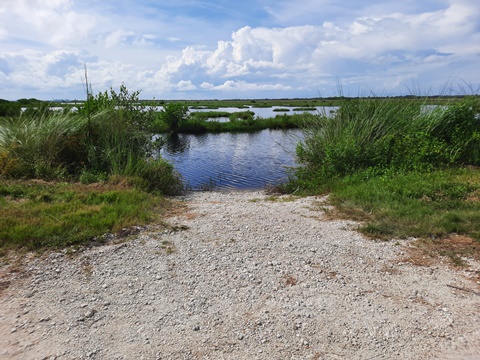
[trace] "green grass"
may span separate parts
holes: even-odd
[[[480,191],[480,169],[451,169],[426,173],[417,173],[399,174],[370,178],[365,178],[361,173],[338,181],[333,188],[330,200],[335,205],[339,212],[366,222],[360,228],[363,233],[376,238],[406,238],[411,236],[428,238],[437,237],[445,237],[452,233],[467,235],[480,241],[480,202],[478,198]]]
[[[300,107],[296,108],[293,108],[293,111],[315,111],[318,109],[315,107]]]
[[[0,179],[37,179],[86,182],[100,180],[112,176],[137,177],[140,188],[162,192],[168,195],[174,194],[182,188],[181,180],[172,167],[157,155],[154,159],[155,145],[152,141],[152,123],[155,115],[138,104],[138,91],[131,94],[122,86],[119,94],[114,91],[100,93],[95,97],[89,94],[88,99],[76,114],[53,112],[48,109],[19,117],[0,118]]]
[[[480,260],[480,168],[456,168],[425,173],[414,173],[368,178],[359,174],[339,180],[330,186],[330,200],[335,209],[334,217],[341,217],[362,221],[359,229],[363,234],[374,239],[417,238],[417,250],[422,252],[421,258],[433,258],[440,255],[448,257],[454,265],[464,265],[463,257],[469,257]]]
[[[235,118],[235,113],[230,120],[226,122],[208,121],[204,120],[196,116],[190,117],[179,125],[177,132],[193,134],[205,133],[236,132],[254,132],[266,129],[291,129],[303,127],[314,119],[314,115],[309,114],[279,115],[273,118],[254,118],[251,116],[245,119],[239,118]],[[169,132],[169,128],[165,124],[157,126],[158,133],[164,133]]]
[[[182,100],[189,108],[218,109],[229,107],[244,108],[248,106],[259,108],[265,108],[277,106],[284,107],[307,108],[314,108],[318,106],[337,106],[344,102],[347,98],[343,96],[338,96],[334,97],[321,98],[267,99],[242,99],[220,100]],[[400,96],[394,98],[405,103],[417,103],[440,104],[450,103],[462,100],[463,96],[432,96],[428,97],[414,96]],[[175,101],[157,100],[143,100],[150,105],[163,105]],[[366,97],[363,99],[368,99],[382,101],[386,99],[391,99],[391,97]]]
[[[387,99],[383,101],[368,99],[347,99],[339,108],[333,117],[318,115],[316,119],[305,131],[305,140],[298,146],[297,154],[303,166],[315,172],[317,177],[327,178],[348,175],[367,170],[377,174],[394,169],[404,171],[427,171],[453,165],[480,165],[480,122],[475,116],[480,110],[480,100],[476,98],[465,98],[462,102],[427,110],[421,104],[404,102],[393,99]]]
[[[198,120],[202,121],[206,121],[210,118],[217,118],[224,117],[228,118],[231,114],[230,112],[222,111],[201,111],[197,112],[191,112],[190,115],[190,119]]]
[[[10,250],[40,250],[87,244],[93,241],[102,242],[102,235],[106,233],[114,233],[134,225],[143,225],[153,222],[160,223],[162,214],[169,208],[170,202],[163,197],[129,187],[123,183],[115,185],[106,183],[89,185],[39,181],[1,181],[0,186],[0,211],[2,215],[0,219],[0,253]]]

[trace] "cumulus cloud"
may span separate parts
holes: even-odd
[[[411,81],[416,74],[434,68],[447,70],[451,64],[460,61],[473,64],[478,61],[480,50],[479,34],[475,32],[475,20],[480,14],[480,7],[467,2],[453,2],[448,8],[437,11],[411,15],[396,13],[373,17],[360,17],[343,26],[328,22],[315,26],[294,26],[282,28],[253,28],[246,26],[234,32],[230,41],[219,41],[216,49],[211,51],[188,48],[184,50],[181,57],[169,60],[156,75],[166,79],[173,79],[186,74],[193,83],[204,89],[217,90],[274,88],[285,90],[304,87],[313,90],[325,80],[337,76],[353,84],[362,80],[372,85],[372,79],[365,81],[365,74],[376,74],[378,80],[375,85],[390,89],[407,80]]]
[[[143,89],[144,96],[175,97],[175,93],[200,98],[210,91],[227,97],[236,94],[252,97],[274,94],[278,96],[316,96],[318,92],[332,92],[339,78],[345,85],[398,92],[413,80],[442,85],[452,77],[467,74],[469,79],[479,78],[480,34],[477,20],[480,16],[480,4],[467,0],[436,2],[434,8],[412,2],[384,1],[380,7],[378,3],[355,2],[349,12],[337,10],[344,3],[331,0],[304,0],[301,7],[296,1],[276,0],[260,0],[276,21],[278,27],[260,26],[246,26],[235,28],[230,37],[217,38],[210,43],[186,43],[184,34],[178,36],[170,31],[166,14],[144,21],[129,14],[131,22],[119,22],[121,14],[108,17],[88,10],[88,3],[81,9],[75,0],[3,0],[0,4],[0,73],[3,85],[23,89],[40,89],[45,92],[55,90],[66,92],[82,91],[83,64],[87,63],[90,77],[98,91],[124,83],[130,88]],[[299,20],[303,16],[311,21],[306,25]],[[213,34],[213,28],[207,28],[204,33]]]

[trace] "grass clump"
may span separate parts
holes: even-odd
[[[278,115],[273,118],[253,118],[253,115],[249,112],[228,113],[229,121],[224,122],[210,121],[203,115],[196,115],[204,113],[193,113],[173,132],[178,133],[195,134],[229,132],[254,132],[266,129],[290,129],[299,128],[311,122],[314,116],[313,114]],[[156,130],[160,133],[171,132],[166,124],[157,123]]]
[[[298,147],[297,154],[301,163],[318,177],[326,178],[347,175],[366,170],[377,173],[389,171],[425,171],[453,165],[480,165],[480,122],[476,114],[480,111],[480,100],[476,98],[467,98],[455,104],[428,109],[424,105],[413,102],[406,102],[395,99],[380,100],[360,98],[345,100],[333,117],[318,116],[315,123],[307,129],[305,139]]]

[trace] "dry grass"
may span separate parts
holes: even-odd
[[[465,259],[469,258],[480,262],[480,242],[473,239],[467,236],[454,234],[442,239],[421,239],[417,240],[412,244],[413,246],[407,248],[408,257],[404,260],[419,266],[430,266],[434,264],[438,258],[443,258],[450,264],[454,266],[465,266],[466,262]]]

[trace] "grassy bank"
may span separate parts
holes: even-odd
[[[152,142],[152,122],[155,115],[138,102],[138,92],[129,93],[123,85],[118,93],[112,90],[94,96],[88,93],[87,99],[76,113],[51,110],[47,107],[25,112],[20,116],[0,118],[0,251],[11,249],[25,249],[30,250],[81,244],[101,240],[102,235],[136,225],[141,225],[158,219],[158,215],[166,205],[163,195],[179,194],[183,186],[180,178],[171,165],[154,153],[159,145]]]
[[[101,243],[108,239],[103,234],[120,232],[126,228],[130,228],[135,225],[144,225],[152,222],[161,223],[164,214],[170,206],[170,202],[162,196],[146,192],[127,185],[125,182],[119,183],[99,183],[87,185],[78,183],[50,182],[35,180],[26,181],[10,180],[0,182],[0,210],[2,214],[0,218],[0,255],[4,254],[9,250],[38,250],[60,248],[67,246],[88,244],[92,242]]]
[[[297,154],[302,166],[296,171],[294,179],[287,185],[289,191],[308,193],[330,193],[331,202],[336,206],[336,216],[348,217],[363,221],[360,231],[371,237],[381,239],[415,237],[420,239],[419,247],[448,257],[456,264],[462,263],[462,255],[480,259],[480,121],[477,115],[480,111],[479,98],[466,98],[444,107],[426,108],[423,104],[405,103],[394,100],[374,101],[363,99],[346,100],[333,118],[318,117],[313,125],[305,131],[305,140],[297,147]],[[455,241],[461,235],[462,242]]]
[[[37,179],[61,181],[78,181],[86,183],[107,179],[112,176],[134,178],[136,186],[148,191],[158,191],[168,195],[176,193],[181,187],[181,183],[172,166],[157,156],[152,157],[157,147],[152,141],[152,124],[155,114],[138,105],[138,92],[130,93],[122,86],[119,93],[113,91],[100,93],[96,96],[88,95],[88,99],[77,113],[54,112],[46,109],[17,117],[0,117],[0,179]]]
[[[306,113],[302,114],[287,115],[285,114],[270,118],[265,119],[254,116],[254,112],[250,111],[226,112],[220,111],[188,112],[188,107],[182,103],[172,103],[166,104],[153,123],[152,127],[156,133],[167,133],[171,132],[192,134],[229,132],[254,132],[266,129],[289,129],[303,127],[315,118],[314,115]],[[215,118],[228,118],[228,121],[215,121]]]
[[[262,118],[253,118],[251,114],[247,113],[245,118],[234,118],[239,113],[230,114],[230,121],[225,122],[209,121],[205,121],[191,118],[182,123],[179,127],[178,131],[184,133],[196,134],[201,133],[240,132],[254,132],[266,129],[288,129],[299,128],[305,125],[311,116],[307,114],[285,115],[277,116],[273,118],[264,119]]]

